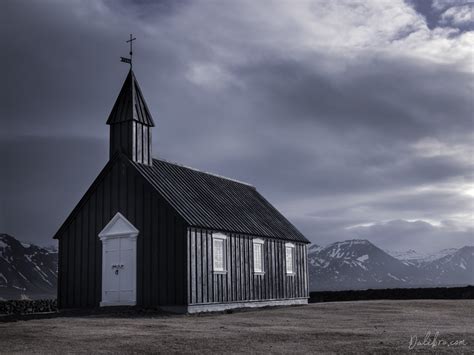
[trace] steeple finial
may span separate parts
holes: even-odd
[[[135,39],[131,33],[130,35],[130,39],[126,41],[126,43],[130,43],[130,50],[129,55],[130,53],[130,58],[121,57],[121,62],[124,62],[130,64],[130,68],[132,69],[132,65],[133,47],[133,41],[137,39],[136,38]]]

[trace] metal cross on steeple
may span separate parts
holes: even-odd
[[[124,62],[130,64],[130,68],[132,68],[132,64],[133,48],[133,41],[137,39],[136,38],[135,39],[131,33],[130,35],[130,39],[126,41],[126,43],[130,43],[130,50],[129,55],[130,53],[130,58],[121,57],[121,62]]]

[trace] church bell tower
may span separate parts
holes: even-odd
[[[112,157],[116,151],[120,151],[133,161],[147,165],[152,165],[152,141],[151,128],[155,126],[132,69],[129,72],[107,121],[110,126],[110,157]]]
[[[130,58],[121,57],[121,61],[130,64],[130,69],[118,97],[108,118],[107,123],[110,127],[110,158],[118,151],[122,152],[131,160],[135,162],[147,165],[152,165],[152,141],[151,128],[154,127],[154,123],[143,96],[133,71],[132,66],[132,44],[135,39],[131,34],[130,39],[126,42],[130,44]]]

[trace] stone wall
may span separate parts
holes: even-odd
[[[42,299],[40,300],[20,300],[0,301],[0,315],[26,314],[41,313],[56,312],[58,311],[56,299]]]

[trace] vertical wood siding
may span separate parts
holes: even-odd
[[[145,306],[172,305],[184,305],[186,301],[186,255],[185,242],[187,226],[168,204],[155,192],[135,170],[118,159],[96,186],[93,192],[77,211],[69,224],[59,236],[59,277],[58,294],[59,306],[63,308],[96,307],[101,300],[102,274],[102,244],[97,235],[117,212],[122,213],[140,232],[137,242],[137,304]]]
[[[187,296],[189,304],[215,303],[283,299],[308,297],[307,254],[307,248],[305,244],[292,242],[295,246],[295,273],[292,277],[286,274],[285,261],[285,241],[258,237],[265,240],[263,251],[265,273],[261,275],[254,274],[253,267],[253,237],[241,234],[227,233],[226,248],[225,252],[227,273],[221,274],[213,273],[212,240],[212,232],[204,229],[194,228],[188,228],[187,244],[188,272]]]
[[[126,122],[115,123],[110,126],[110,159],[118,151],[122,152],[133,161],[148,165],[152,165],[151,138],[151,132],[150,127],[147,126],[135,121],[124,121]]]

